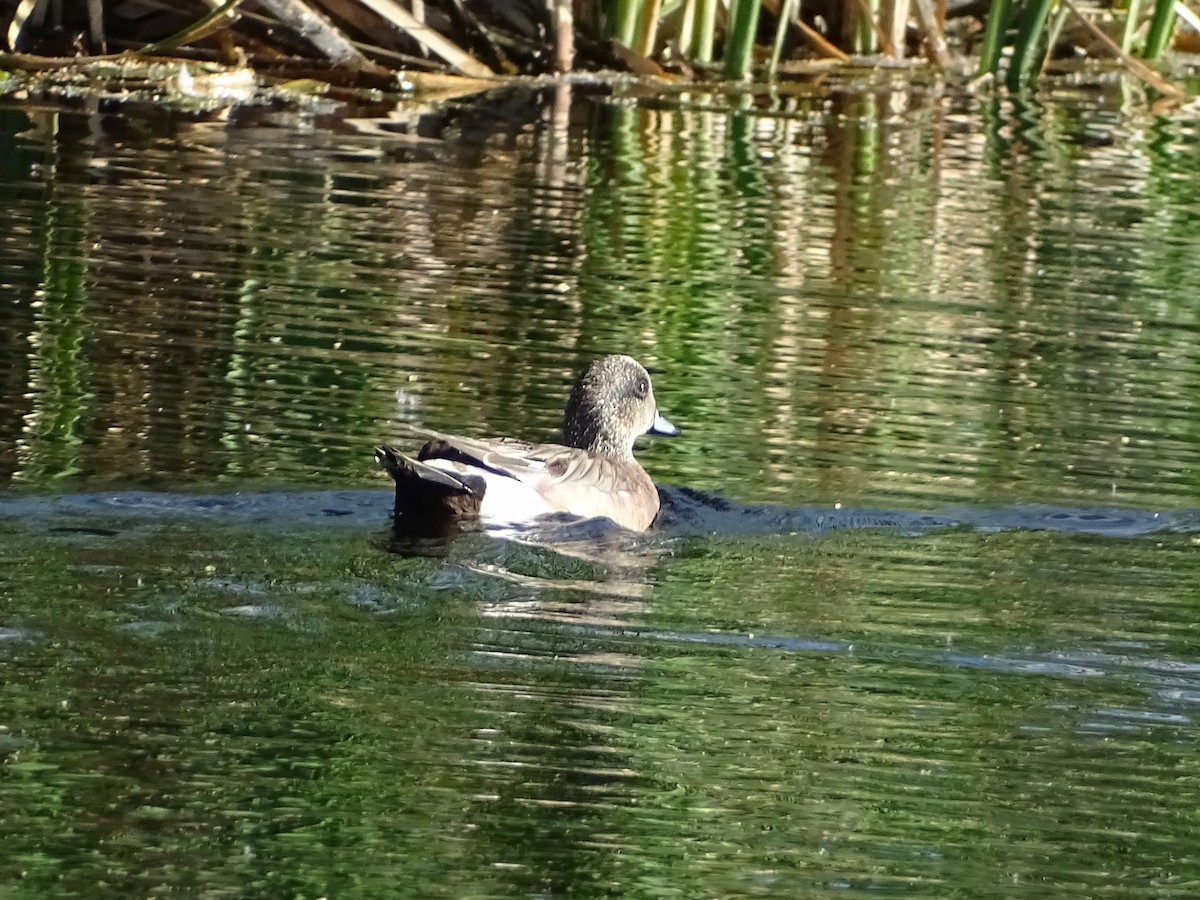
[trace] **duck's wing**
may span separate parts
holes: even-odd
[[[628,465],[605,456],[557,444],[536,444],[509,438],[481,439],[424,431],[431,438],[419,452],[417,458],[422,461],[443,460],[470,466],[481,466],[498,473],[538,487],[558,483],[576,485],[585,489],[616,490]]]
[[[476,439],[444,434],[425,432],[431,438],[418,455],[418,460],[425,462],[445,461],[464,471],[477,467],[520,482],[535,491],[550,507],[584,517],[605,516],[628,528],[644,530],[658,510],[658,496],[652,480],[634,460],[623,461],[558,444],[533,444],[512,439]]]
[[[467,467],[480,467],[531,485],[546,476],[546,459],[557,450],[571,450],[557,445],[537,445],[509,438],[478,439],[421,430],[430,439],[419,451],[417,459],[425,462],[439,460]]]

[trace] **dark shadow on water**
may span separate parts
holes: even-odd
[[[707,533],[717,535],[800,533],[818,535],[834,530],[863,529],[891,529],[918,536],[942,528],[967,528],[983,532],[1024,530],[1134,537],[1165,532],[1188,533],[1200,530],[1200,510],[1161,512],[1105,507],[1075,509],[1033,504],[996,508],[952,508],[934,513],[865,508],[791,507],[760,504],[740,504],[711,493],[688,488],[659,487],[663,507],[655,526],[668,532],[682,534]]]
[[[966,528],[984,532],[1023,530],[1102,535],[1130,538],[1160,533],[1191,533],[1200,531],[1200,510],[1154,511],[1107,507],[1065,508],[1046,505],[1017,505],[1001,508],[954,508],[932,513],[866,508],[793,507],[739,503],[711,493],[680,487],[659,487],[663,506],[651,532],[670,537],[703,534],[728,537],[793,533],[817,536],[836,530],[888,529],[919,536],[937,529]],[[60,531],[111,531],[113,518],[145,522],[171,518],[198,519],[275,528],[290,526],[377,527],[391,520],[392,491],[374,490],[236,492],[223,495],[193,495],[142,491],[49,495],[11,493],[0,497],[0,520],[9,519]],[[609,540],[626,533],[607,520],[583,520],[565,515],[551,515],[524,526],[485,529],[490,533],[532,542],[569,543]],[[386,548],[395,552],[432,553],[462,532],[480,530],[477,525],[453,526],[431,533],[396,532]]]

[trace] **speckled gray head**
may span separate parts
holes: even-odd
[[[644,367],[631,357],[623,355],[609,355],[593,361],[580,375],[573,388],[566,409],[563,428],[564,443],[569,446],[594,452],[620,459],[631,459],[634,441],[640,434],[677,435],[679,431],[658,412],[649,374]]]

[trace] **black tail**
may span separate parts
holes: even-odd
[[[481,477],[466,475],[461,476],[409,457],[390,447],[377,448],[375,456],[379,465],[389,473],[396,483],[394,518],[397,525],[403,525],[405,529],[435,532],[443,531],[451,523],[478,517],[485,486]]]

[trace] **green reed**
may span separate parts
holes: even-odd
[[[718,62],[724,74],[733,80],[749,78],[756,58],[764,60],[765,76],[774,81],[790,36],[804,32],[825,56],[836,57],[840,53],[882,53],[902,59],[906,26],[912,22],[908,0],[842,0],[824,33],[800,20],[800,0],[607,0],[597,0],[610,37],[646,56],[655,56],[665,42],[673,42],[683,57],[703,67]],[[1006,50],[1011,53],[1004,81],[1010,90],[1017,90],[1039,74],[1047,56],[1073,14],[1079,15],[1074,5],[1063,0],[1033,0],[1015,5],[1013,0],[994,0],[987,12],[983,40],[966,51],[978,50],[977,73],[997,75]],[[1143,54],[1146,59],[1158,59],[1168,47],[1175,27],[1174,0],[1155,0]],[[1143,0],[1131,0],[1118,41],[1122,52],[1129,53],[1136,36]],[[915,18],[927,38],[942,39],[940,24],[928,16]],[[764,11],[769,28],[758,31]],[[761,36],[765,46],[756,47]]]
[[[984,40],[980,52],[978,69],[979,75],[996,73],[1003,48],[1007,29],[1012,15],[1012,0],[993,0],[988,16]]]
[[[759,0],[731,0],[730,25],[724,60],[724,68],[726,76],[736,79],[744,79],[749,75],[750,71],[761,6]]]
[[[1175,20],[1175,7],[1174,0],[1156,0],[1143,54],[1146,59],[1157,59],[1161,57],[1170,41],[1173,31]]]
[[[716,15],[718,0],[695,0],[696,10],[696,23],[692,46],[693,59],[700,64],[708,64],[712,62],[715,43],[715,36],[717,19]]]
[[[1018,30],[1007,75],[1007,85],[1012,90],[1018,90],[1027,79],[1039,70],[1045,55],[1045,44],[1043,40],[1045,33],[1047,21],[1053,8],[1053,0],[1031,0],[1022,10],[1018,23]]]
[[[1136,33],[1141,9],[1141,0],[1129,0],[1126,11],[1126,16],[1120,44],[1122,52],[1128,53],[1132,51],[1134,37]]]

